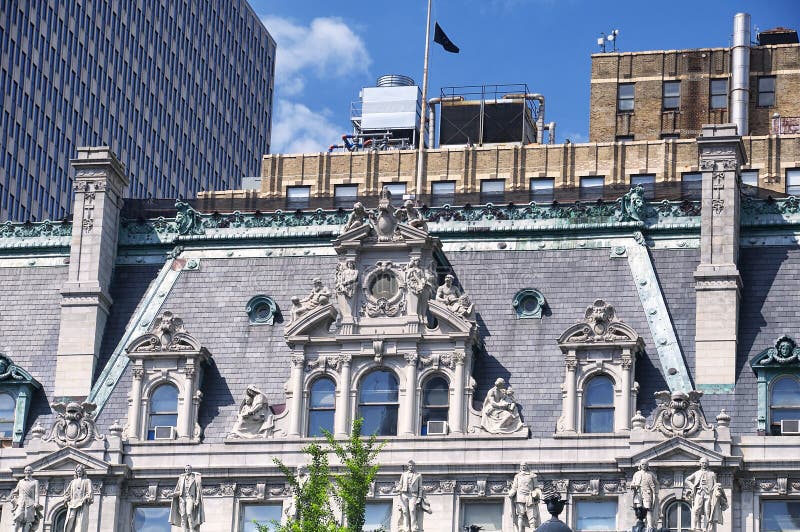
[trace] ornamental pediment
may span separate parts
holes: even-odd
[[[787,335],[783,335],[776,340],[773,346],[762,351],[750,360],[750,365],[754,370],[760,368],[793,368],[800,367],[800,348],[792,337]]]
[[[140,353],[145,354],[187,352],[205,352],[205,350],[197,339],[187,333],[182,320],[169,311],[165,311],[153,321],[147,333],[133,340],[125,350],[130,354]]]
[[[564,331],[558,341],[563,350],[583,346],[614,346],[636,344],[641,347],[643,343],[638,333],[631,327],[623,322],[617,317],[614,307],[608,304],[603,299],[597,299],[585,312],[584,319]]]
[[[693,441],[680,437],[674,437],[653,445],[627,457],[617,459],[618,466],[622,469],[631,469],[636,467],[641,460],[646,460],[652,468],[664,467],[669,468],[690,468],[696,466],[700,458],[706,458],[709,462],[709,467],[713,468],[726,467],[741,467],[742,457],[727,456]]]
[[[76,465],[82,465],[89,475],[106,475],[114,469],[127,470],[127,466],[119,465],[115,466],[84,451],[73,447],[66,447],[40,457],[30,462],[10,468],[13,476],[22,476],[25,467],[29,466],[37,473],[73,476]]]

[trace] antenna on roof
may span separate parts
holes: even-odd
[[[618,29],[614,29],[608,34],[601,32],[600,36],[597,40],[597,43],[603,53],[607,52],[606,47],[606,43],[611,42],[613,47],[613,51],[616,52],[617,48],[616,43],[618,34],[620,33]]]

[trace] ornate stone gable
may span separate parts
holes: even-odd
[[[687,437],[692,436],[704,430],[708,430],[712,428],[707,422],[701,408],[700,402],[703,392],[694,390],[687,393],[676,391],[671,393],[667,391],[656,392],[655,397],[658,405],[653,415],[653,423],[645,428],[652,432],[659,432],[668,437],[682,436]]]
[[[11,395],[15,402],[15,410],[13,433],[11,437],[13,447],[21,447],[24,437],[24,433],[33,396],[41,387],[40,383],[25,369],[17,365],[5,354],[0,353],[0,391]]]

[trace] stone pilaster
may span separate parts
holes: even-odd
[[[86,397],[90,391],[96,362],[109,310],[112,303],[109,288],[116,258],[119,223],[123,192],[128,183],[124,168],[110,149],[106,147],[78,148],[78,156],[70,162],[75,170],[74,185],[73,222],[68,279],[62,288],[60,329],[55,384],[55,397]]]
[[[697,139],[699,151],[699,164],[702,174],[701,261],[694,275],[696,283],[696,356],[695,380],[697,389],[710,393],[732,390],[735,378],[739,305],[741,281],[737,266],[739,246],[739,223],[740,211],[739,170],[745,159],[741,137],[737,136],[734,123],[703,127],[702,135]]]

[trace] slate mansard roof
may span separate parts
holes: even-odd
[[[431,230],[443,241],[445,258],[460,284],[475,305],[478,330],[483,347],[473,372],[477,387],[474,399],[478,405],[497,377],[506,378],[514,388],[524,420],[534,438],[552,438],[561,408],[561,384],[564,380],[564,359],[556,340],[565,329],[583,319],[585,309],[600,297],[615,308],[618,317],[641,335],[646,350],[637,363],[636,380],[640,386],[636,407],[647,417],[655,407],[654,393],[668,388],[628,260],[612,257],[606,237],[631,237],[631,228],[604,228],[590,224],[574,229],[547,230],[511,228],[502,233],[479,228],[464,229],[464,222],[438,218]],[[306,294],[311,279],[318,277],[332,288],[337,258],[330,243],[344,218],[331,214],[326,221],[298,225],[292,237],[274,232],[256,237],[249,228],[217,223],[223,238],[185,237],[180,243],[184,250],[217,250],[202,257],[196,270],[182,272],[160,306],[182,318],[186,328],[214,357],[206,371],[199,417],[205,443],[221,442],[234,422],[240,399],[248,383],[257,385],[274,405],[286,403],[285,386],[292,365],[281,318],[273,325],[252,325],[244,308],[254,295],[270,295],[288,320],[291,297]],[[755,377],[746,361],[783,334],[800,336],[799,313],[793,304],[800,267],[800,248],[794,243],[764,246],[756,242],[742,248],[739,266],[742,282],[737,384],[732,392],[705,395],[701,402],[710,421],[722,407],[735,414],[731,427],[734,434],[754,434],[757,411]],[[68,271],[60,257],[49,265],[23,263],[0,268],[5,311],[0,314],[1,349],[42,383],[44,396],[36,398],[28,424],[49,422],[58,339],[60,290]],[[695,333],[695,271],[700,259],[698,225],[690,222],[677,231],[647,234],[648,253],[687,367],[693,380],[696,370]],[[120,235],[120,255],[111,286],[113,306],[105,328],[94,384],[114,361],[112,356],[146,294],[164,266],[163,254],[180,240],[168,230],[137,241],[124,222]],[[114,421],[126,419],[131,378],[129,366],[118,378],[97,420],[103,431]],[[543,319],[518,319],[510,301],[523,288],[536,288],[547,298]],[[501,242],[528,242],[511,250]],[[0,261],[18,264],[11,254]]]

